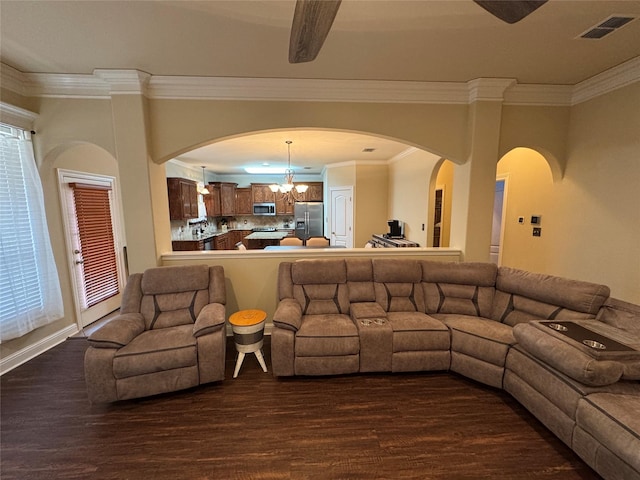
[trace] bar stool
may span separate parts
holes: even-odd
[[[267,370],[262,351],[264,330],[266,315],[265,311],[254,309],[238,311],[230,316],[229,321],[232,327],[236,349],[238,353],[238,357],[236,363],[233,378],[237,377],[246,353],[254,353],[258,360],[265,374]]]

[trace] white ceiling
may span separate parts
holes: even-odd
[[[601,40],[584,40],[577,36],[614,14],[640,16],[640,1],[551,0],[522,21],[509,26],[468,0],[344,0],[325,44],[316,60],[305,64],[288,64],[288,41],[295,0],[169,1],[62,1],[0,0],[0,61],[23,72],[91,74],[94,69],[137,69],[156,75],[214,76],[221,77],[401,80],[466,82],[480,77],[513,78],[521,84],[573,85],[640,55],[640,19],[636,20]],[[228,140],[182,156],[181,160],[198,165],[246,163],[258,161],[286,161],[286,139],[292,140],[292,164],[301,167],[338,161],[391,158],[406,147],[380,139],[349,134],[294,130]],[[370,155],[360,152],[366,146],[378,149]]]

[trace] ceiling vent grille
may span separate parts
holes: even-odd
[[[579,38],[592,39],[600,39],[627,24],[637,17],[631,16],[613,15],[597,25],[589,29],[580,35]]]

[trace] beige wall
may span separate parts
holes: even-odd
[[[451,212],[452,208],[451,208],[454,189],[453,178],[454,180],[454,170],[455,166],[451,161],[443,160],[438,171],[434,187],[442,186],[444,190],[443,206],[441,228],[441,241],[440,245],[447,248],[450,244]],[[433,209],[431,209],[429,219],[431,225],[433,222]],[[433,192],[431,192],[431,196],[433,199]]]
[[[640,219],[639,215],[640,147],[640,86],[639,82],[572,107],[553,108],[521,106],[470,108],[466,105],[381,104],[186,100],[145,100],[138,96],[114,95],[112,99],[73,99],[69,98],[15,99],[37,110],[35,149],[48,202],[57,197],[57,191],[50,181],[55,162],[48,161],[78,143],[87,143],[117,159],[122,191],[130,257],[135,257],[136,270],[156,265],[170,243],[164,162],[176,154],[212,140],[258,130],[304,127],[366,132],[403,141],[456,162],[456,172],[477,154],[482,159],[466,170],[463,183],[455,182],[454,196],[459,193],[467,206],[457,209],[465,225],[452,233],[451,244],[479,256],[486,248],[492,191],[486,187],[495,181],[495,164],[501,154],[515,146],[528,146],[559,159],[557,165],[564,166],[564,176],[550,187],[554,203],[543,212],[543,241],[554,240],[530,269],[609,284],[615,297],[640,303]],[[387,192],[399,189],[379,167],[350,167],[344,172],[327,172],[328,188],[332,181],[353,185],[356,198],[356,246],[364,243],[372,232],[385,228],[389,210]],[[54,253],[60,273],[66,270],[66,257],[62,249],[62,223],[55,206],[47,205],[47,218],[55,247]],[[16,349],[33,346],[57,326],[53,325],[45,332],[38,331],[3,345],[2,358]],[[86,171],[100,170],[100,154],[73,158]],[[61,274],[67,316],[70,290],[65,274]],[[76,321],[70,317],[62,323],[70,326]],[[12,96],[3,94],[3,101],[11,101]]]
[[[558,274],[608,284],[614,296],[640,304],[640,82],[573,107],[565,172],[559,187],[559,200],[555,206],[559,218],[558,227],[564,231],[563,241],[552,251],[550,261]]]
[[[297,128],[316,128],[363,132],[399,140],[461,162],[467,158],[467,105],[395,104],[308,102],[181,100],[157,100],[150,100],[150,118],[153,128],[151,134],[151,150],[154,161],[161,163],[170,159],[181,153],[216,140],[258,131]]]
[[[370,240],[373,233],[385,233],[387,229],[387,198],[389,186],[388,181],[388,168],[387,164],[369,165],[359,165],[354,162],[346,162],[346,163],[326,169],[324,180],[327,193],[331,187],[342,187],[349,186],[353,187],[354,199],[353,203],[354,215],[353,219],[354,223],[354,247],[362,247]]]
[[[388,165],[356,165],[356,182],[354,208],[354,247],[363,247],[371,239],[371,235],[375,233],[385,233],[388,229],[387,223],[388,219],[387,207],[388,183]]]
[[[564,176],[553,181],[551,168],[539,153],[526,149],[515,149],[504,156],[498,165],[498,173],[508,175],[507,211],[503,252],[503,265],[605,284],[611,288],[612,296],[636,303],[640,303],[640,160],[640,84],[635,84],[573,107],[566,165]],[[542,237],[532,237],[531,214],[542,214]],[[525,225],[517,224],[517,216],[525,216]]]
[[[505,155],[498,164],[498,176],[506,176],[507,188],[504,218],[504,235],[502,247],[502,265],[547,273],[553,273],[553,265],[549,263],[552,250],[560,245],[566,233],[558,222],[562,221],[555,207],[560,200],[557,186],[553,182],[549,165],[543,156],[532,150],[524,148],[517,148]],[[530,222],[531,215],[542,215],[542,236],[538,237],[531,236],[533,227]],[[520,215],[525,218],[525,224],[519,224],[517,220]]]
[[[416,150],[392,162],[389,166],[389,218],[404,221],[404,234],[407,239],[416,242],[422,247],[431,246],[428,242],[428,230],[432,232],[433,214],[433,196],[430,190],[430,181],[433,175],[433,171],[440,159],[438,156],[421,150]]]

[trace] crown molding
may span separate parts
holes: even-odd
[[[91,74],[58,74],[24,73],[6,65],[1,65],[1,79],[3,87],[25,96],[84,98],[106,98],[118,94],[140,94],[152,99],[181,99],[336,102],[436,104],[455,104],[466,105],[476,101],[500,101],[507,105],[571,106],[636,82],[640,80],[640,56],[573,86],[567,85],[546,85],[518,84],[515,79],[483,78],[475,79],[468,82],[422,82],[400,81],[292,79],[220,77],[154,76],[138,70],[119,70],[97,69]]]
[[[28,82],[27,75],[12,67],[3,63],[0,63],[0,85],[4,88],[18,94],[25,96],[29,96],[28,87]]]
[[[138,94],[147,95],[147,87],[152,76],[145,72],[137,70],[120,70],[96,69],[92,74],[105,82],[109,87],[109,94]]]
[[[515,84],[504,93],[504,105],[511,105],[538,106],[571,106],[572,102],[572,95],[573,87],[566,85],[547,85],[525,84]]]
[[[153,76],[149,83],[149,94],[151,98],[168,99],[250,100],[289,101],[346,102],[385,103],[455,103],[466,104],[468,100],[468,92],[465,84],[450,82],[420,82],[398,81],[297,79],[218,77],[179,77]]]
[[[0,102],[0,122],[26,130],[32,130],[33,122],[38,118],[38,114],[33,112],[4,102]]]
[[[573,89],[572,102],[572,106],[634,83],[640,81],[640,55],[630,60],[575,85]]]
[[[469,104],[478,101],[498,101],[503,102],[505,91],[516,83],[516,79],[484,78],[479,78],[466,82],[469,90]]]

